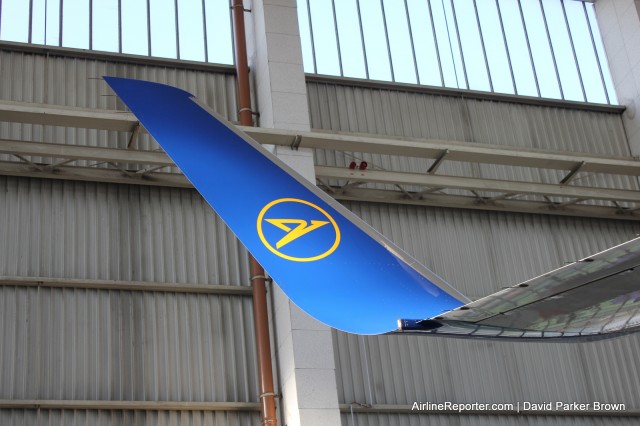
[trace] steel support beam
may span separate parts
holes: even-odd
[[[37,277],[0,277],[0,286],[31,287],[65,288],[84,289],[113,290],[141,291],[146,292],[161,292],[226,295],[243,296],[252,296],[252,291],[250,287],[235,285],[213,285],[191,284],[164,283],[131,281],[102,280],[82,279],[69,279]]]
[[[316,176],[325,179],[339,179],[353,181],[382,183],[398,185],[414,185],[433,188],[433,187],[491,192],[555,196],[561,197],[619,201],[640,202],[640,191],[572,186],[516,181],[509,181],[467,177],[429,175],[425,174],[370,170],[372,171],[355,171],[344,168],[321,166],[316,166]]]
[[[616,157],[525,148],[434,139],[400,138],[390,138],[318,131],[306,132],[297,132],[285,130],[238,126],[260,143],[284,146],[291,146],[291,141],[295,140],[298,147],[329,149],[426,158],[437,160],[448,150],[445,160],[477,163],[540,168],[571,171],[583,162],[584,164],[579,171],[587,173],[606,173],[624,175],[640,176],[640,162],[630,157]],[[138,124],[136,118],[130,113],[8,101],[0,101],[0,121],[133,132]]]
[[[0,139],[0,153],[25,156],[52,157],[76,160],[103,161],[116,163],[137,164],[160,166],[176,166],[165,153],[153,151],[125,150],[121,149],[95,147],[87,146],[32,142]]]
[[[260,412],[260,404],[253,402],[192,402],[170,401],[117,401],[95,400],[0,400],[0,409],[46,410],[124,410],[129,411],[133,410],[150,411],[237,411]]]
[[[628,220],[640,221],[640,209],[636,210],[596,205],[574,204],[559,205],[551,204],[545,201],[534,201],[511,199],[496,200],[486,199],[479,200],[475,197],[443,194],[430,194],[419,197],[410,198],[400,191],[383,190],[363,188],[356,188],[345,193],[340,193],[338,188],[333,187],[327,191],[333,198],[342,201],[349,201],[383,203],[435,207],[468,209],[490,211],[513,212],[517,213],[588,217],[603,219]]]

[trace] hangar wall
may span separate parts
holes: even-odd
[[[138,282],[249,288],[247,252],[195,190],[0,176],[0,277],[39,277],[78,281],[64,288],[11,284],[0,287],[0,400],[53,401],[100,401],[104,409],[75,409],[17,408],[0,410],[0,425],[132,424],[213,424],[250,425],[259,423],[256,358],[250,292],[227,295],[210,292],[131,290],[127,287]],[[153,80],[176,85],[196,93],[226,118],[236,120],[235,78],[230,67],[193,67],[168,61],[135,60],[117,55],[97,55],[24,47],[0,49],[0,99],[105,109],[124,109],[99,78],[105,74]],[[0,123],[0,138],[121,148],[126,148],[130,134],[64,127]],[[148,408],[155,401],[192,404],[188,407]],[[138,142],[139,149],[157,149],[155,142],[143,135]],[[110,289],[86,288],[95,280],[108,280]],[[133,409],[108,409],[111,402],[133,403]],[[210,402],[232,403],[225,409],[212,409]],[[247,409],[236,411],[241,403],[254,403]]]
[[[339,401],[343,408],[342,425],[490,424],[512,424],[515,418],[500,415],[448,417],[391,413],[394,408],[411,406],[414,401],[507,403],[559,401],[592,403],[596,401],[621,402],[634,409],[639,398],[640,372],[628,362],[640,348],[640,337],[631,336],[609,341],[574,345],[482,342],[408,336],[356,336],[333,331]],[[638,236],[640,225],[631,221],[611,221],[580,218],[372,203],[346,202],[346,206],[473,300]],[[324,130],[442,139],[611,155],[630,155],[620,113],[506,102],[424,93],[411,87],[366,87],[340,79],[316,81],[311,77],[307,83],[312,127]],[[365,159],[373,167],[424,172],[431,162],[421,159],[317,150],[316,163],[346,167],[353,158]],[[534,176],[526,169],[451,163],[443,165],[438,173],[527,180],[559,181],[563,174],[545,170],[546,176]],[[602,418],[525,416],[527,424],[601,424]],[[597,184],[639,189],[635,178],[599,177]],[[362,406],[387,406],[377,413],[349,412]],[[632,424],[636,419],[619,419],[620,424]]]
[[[19,286],[2,286],[1,340],[0,365],[1,399],[90,399],[142,401],[257,401],[252,322],[248,297],[113,290],[24,288]],[[194,191],[4,177],[0,181],[0,209],[3,213],[0,275],[192,283],[242,286],[247,284],[246,253]],[[551,400],[627,402],[634,410],[639,381],[633,355],[638,352],[638,338],[632,336],[608,342],[575,345],[505,344],[410,338],[403,336],[357,337],[333,331],[339,400],[344,425],[367,424],[512,424],[513,418],[495,415],[452,417],[387,413],[349,413],[351,403],[397,406],[420,400],[471,402],[487,399],[498,402]],[[636,236],[639,227],[635,223],[350,202],[347,206],[473,298]],[[319,83],[310,78],[307,84],[312,127],[320,129],[462,140],[620,155],[629,153],[620,118],[617,114],[419,94],[408,90],[362,88],[355,84]],[[166,82],[190,90],[227,118],[235,120],[235,92],[232,74],[220,68],[97,55],[3,48],[0,58],[0,99],[102,108],[121,108],[93,78],[108,74]],[[0,409],[2,424],[198,423],[256,424],[255,412],[180,410],[84,410]],[[128,135],[89,130],[0,123],[0,138],[126,148]],[[443,166],[442,172],[472,176],[526,178],[526,173],[502,167],[459,165]],[[371,156],[370,164],[397,170],[423,170],[429,164],[407,159]],[[590,420],[580,417],[526,417],[529,424],[585,423]],[[317,151],[316,163],[342,165],[349,163],[342,154]],[[624,188],[637,189],[636,180],[616,177]],[[556,181],[562,176],[550,171],[542,180]],[[142,139],[140,148],[155,149],[152,141]],[[635,424],[636,419],[620,419],[618,424]]]

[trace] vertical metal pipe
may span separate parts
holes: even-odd
[[[533,58],[532,51],[525,20],[522,8],[521,0],[518,0],[518,4],[521,21],[524,32],[528,50],[530,62],[534,76],[534,79],[536,86],[538,97],[541,97],[541,93],[537,74]]]
[[[63,4],[64,0],[60,0],[59,15],[59,46],[62,47],[63,43]]]
[[[335,34],[335,38],[337,46],[338,59],[340,72],[340,77],[344,76],[343,69],[342,57],[341,53],[340,40],[339,36],[337,19],[335,5],[335,0],[332,0],[332,9],[334,24]]]
[[[578,74],[582,92],[584,101],[587,102],[586,92],[576,52],[571,31],[569,24],[565,6],[564,0],[560,0],[562,8],[565,23],[571,46],[575,64]]]
[[[93,0],[89,0],[89,50],[93,50]]]
[[[310,35],[310,39],[312,51],[313,66],[314,72],[316,75],[318,73],[317,66],[317,62],[315,48],[314,34],[313,29],[311,9],[309,0],[306,1],[307,7],[307,12],[309,25]]]
[[[440,77],[441,82],[441,86],[444,87],[445,85],[443,70],[440,54],[437,36],[431,3],[431,0],[427,1],[432,30],[434,45],[436,50],[436,54],[438,62]]]
[[[548,41],[548,42],[552,56],[555,71],[559,89],[561,95],[561,99],[565,99],[561,81],[560,78],[557,62],[554,49],[549,30],[548,24],[544,7],[542,0],[538,0],[539,4],[542,14]]]
[[[122,0],[118,0],[118,53],[122,53],[122,46],[123,42],[122,37]]]
[[[605,81],[601,62],[598,54],[594,36],[591,24],[590,19],[587,12],[586,3],[582,3],[585,19],[587,23],[591,40],[592,46],[598,66],[602,86],[604,90],[606,98],[607,104],[611,104],[610,100],[607,87]]]
[[[178,4],[178,0],[174,0],[175,18],[175,24],[176,46],[176,57],[179,61],[180,57],[180,53],[179,32],[179,17]]]
[[[490,70],[488,60],[486,48],[485,44],[481,25],[477,5],[477,1],[473,0],[474,8],[475,15],[481,43],[486,70],[489,81],[490,87],[490,92],[494,92],[493,84]]]
[[[383,23],[385,35],[388,56],[391,74],[391,80],[395,83],[395,76],[393,66],[393,62],[391,52],[390,43],[387,24],[386,15],[384,7],[384,0],[380,0],[380,6],[383,19]]]
[[[261,410],[261,424],[273,426],[277,425],[269,332],[265,278],[265,272],[261,265],[250,255],[250,266],[251,282],[253,290],[253,308],[258,362]],[[235,43],[235,50],[240,124],[249,126],[253,125],[251,106],[251,100],[249,80],[249,73],[246,42],[244,18],[244,8],[242,0],[233,0],[233,15]]]
[[[365,43],[363,25],[360,6],[360,1],[356,0],[356,2],[358,17],[362,49],[365,68],[366,79],[369,79],[369,75],[368,62]]]
[[[514,94],[518,94],[517,86],[516,85],[512,62],[510,53],[506,37],[506,34],[504,24],[502,17],[500,6],[498,0],[495,0],[495,2],[498,14],[505,50],[507,57],[512,83],[514,90]]]
[[[33,0],[29,0],[29,14],[28,35],[28,43],[32,43],[33,25]]]
[[[208,59],[208,43],[207,32],[206,17],[206,13],[205,0],[202,0],[202,5],[203,27],[203,36],[204,46],[205,62],[209,62]]]
[[[460,57],[462,62],[463,73],[465,80],[466,89],[470,89],[466,68],[461,40],[455,7],[453,0],[450,0],[451,5],[452,9],[455,29],[460,53]]]
[[[151,15],[150,4],[150,0],[147,0],[147,10],[146,8],[147,16],[147,30],[148,52],[148,56],[152,56],[152,41],[151,34],[152,36],[151,27]]]
[[[410,41],[414,65],[414,69],[416,77],[417,84],[420,84],[420,79],[418,69],[416,53],[415,48],[411,23],[409,13],[407,0],[404,0],[405,15],[409,32]]]

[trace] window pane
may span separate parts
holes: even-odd
[[[145,55],[149,55],[148,46],[147,9],[146,0],[127,0],[122,2],[122,53]]]
[[[512,79],[508,56],[505,44],[506,40],[503,36],[501,23],[495,0],[477,0],[478,11],[485,44],[487,47],[487,54],[492,81],[495,92],[514,94],[514,83]]]
[[[408,2],[409,10],[409,14],[416,53],[416,57],[418,64],[418,70],[421,84],[436,86],[442,86],[438,57],[435,41],[433,35],[433,28],[431,24],[428,7],[422,0],[411,0]]]
[[[397,0],[384,0],[384,11],[386,16],[394,73],[395,81],[407,83],[417,83],[417,79],[411,46],[411,43],[404,5],[404,2]]]
[[[97,50],[117,52],[119,39],[118,28],[118,0],[100,0],[93,2],[93,49]]]
[[[515,77],[518,95],[534,96],[538,96],[534,78],[532,64],[531,64],[524,30],[517,1],[507,0],[499,0],[499,4],[505,26],[505,31]]]
[[[454,2],[462,46],[469,84],[469,88],[475,90],[490,91],[489,79],[487,73],[486,66],[480,34],[478,29],[476,16],[472,1],[462,0],[455,0]]]
[[[542,0],[544,10],[550,31],[551,38],[554,51],[559,70],[560,78],[565,99],[577,101],[584,101],[577,70],[566,27],[560,2],[556,0]]]
[[[63,26],[62,45],[65,47],[89,49],[89,2],[85,0],[63,0]]]
[[[364,1],[361,9],[365,42],[370,78],[376,80],[391,80],[390,64],[387,49],[387,44],[384,33],[384,25],[379,1],[369,1],[364,7]]]
[[[313,62],[314,61],[313,52],[310,34],[311,34],[309,24],[307,4],[305,0],[298,0],[298,5],[297,9],[302,51],[304,70],[307,73],[315,73]]]
[[[597,62],[591,41],[587,22],[581,2],[567,2],[565,5],[571,33],[573,39],[580,72],[583,81],[588,102],[601,103],[606,103],[606,98]]]
[[[174,0],[151,0],[150,4],[151,30],[151,56],[173,58],[177,57],[175,14]]]
[[[587,12],[593,33],[596,48],[602,69],[606,87],[609,98],[609,103],[617,105],[619,103],[612,80],[606,55],[602,41],[602,39],[598,24],[596,19],[593,5],[589,4],[587,7]]]
[[[531,44],[531,48],[535,67],[538,77],[541,95],[543,97],[561,99],[561,93],[549,44],[540,4],[537,0],[526,0],[521,2]]]
[[[60,45],[60,0],[49,0],[46,2],[46,29],[45,33],[46,39],[44,44],[53,45]]]
[[[439,49],[441,57],[446,87],[461,88],[466,88],[461,58],[450,1],[442,2],[436,1],[431,3],[433,12]]]
[[[204,52],[204,36],[202,2],[199,0],[180,0],[178,3],[178,22],[179,32],[180,58],[187,60],[204,61],[205,57]]]
[[[331,0],[313,0],[310,2],[311,8],[312,24],[318,70],[316,71],[321,74],[334,75],[340,75],[340,69],[332,9]]]
[[[335,2],[337,22],[339,33],[344,75],[350,77],[365,78],[366,75],[358,17],[357,6],[355,0],[341,0]]]
[[[231,13],[228,0],[218,0],[212,1],[206,0],[205,9],[207,25],[207,41],[209,62],[224,64],[234,64],[234,58],[232,46]]]
[[[0,39],[9,41],[22,42],[28,42],[29,11],[29,2],[22,0],[4,0],[2,3],[2,8],[0,16]]]
[[[33,0],[32,33],[31,38],[31,42],[35,44],[45,44],[45,20],[46,12],[45,7],[46,3],[45,0]]]

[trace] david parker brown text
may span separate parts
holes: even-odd
[[[413,402],[411,410],[426,411],[455,411],[459,412],[472,411],[513,411],[517,412],[534,411],[626,411],[626,404],[622,403],[614,403],[596,402],[588,403],[566,402],[561,401],[536,403],[530,402],[504,403],[463,403],[443,402],[439,403],[427,402]]]

